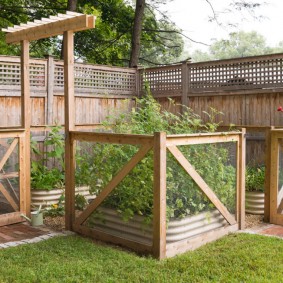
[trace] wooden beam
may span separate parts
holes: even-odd
[[[152,146],[153,144],[153,136],[147,135],[138,135],[122,134],[104,133],[86,132],[72,131],[71,134],[72,138],[77,140],[84,141],[94,142],[107,143],[123,144],[138,145],[142,144],[143,145],[147,144]]]
[[[14,150],[15,148],[18,143],[18,139],[16,137],[10,145],[8,149],[2,158],[0,162],[0,171],[1,171],[3,167]]]
[[[277,216],[278,201],[277,196],[278,198],[278,191],[277,193],[278,187],[279,165],[279,145],[278,138],[280,138],[280,132],[276,131],[271,131],[270,148],[271,157],[270,158],[270,172],[269,176],[270,180],[270,223],[278,224],[277,221]]]
[[[236,223],[236,221],[234,218],[227,209],[221,202],[212,190],[206,183],[193,167],[190,163],[176,146],[169,146],[168,149],[176,159],[178,162],[185,170],[191,177],[201,190],[214,205],[219,211],[226,220],[232,225]]]
[[[270,186],[271,166],[271,131],[274,130],[274,126],[265,130],[265,174],[264,193],[265,194],[264,201],[264,221],[269,223],[270,219],[270,191],[271,187]]]
[[[237,220],[239,224],[239,229],[244,229],[245,227],[245,175],[246,153],[246,142],[245,137],[246,133],[246,129],[243,128],[240,140],[237,144],[237,198],[236,196],[237,202],[236,206],[237,216]]]
[[[22,217],[21,216],[21,212],[11,212],[13,213],[3,214],[5,215],[0,215],[0,227],[20,222],[24,222],[26,220]]]
[[[72,171],[72,150],[73,150],[70,137],[70,130],[74,130],[75,124],[75,109],[74,86],[74,33],[71,31],[65,31],[64,34],[64,90],[65,126],[65,225],[67,230],[71,230],[73,222],[73,215],[75,198],[74,175],[74,171]]]
[[[216,143],[231,142],[235,142],[239,141],[239,133],[228,133],[222,132],[224,133],[213,133],[207,134],[205,133],[201,134],[181,135],[171,136],[167,136],[167,140],[166,144],[167,146],[180,145],[184,145],[203,144]]]
[[[41,39],[50,37],[62,34],[67,31],[71,31],[74,32],[94,28],[95,22],[95,17],[87,15],[81,15],[70,18],[63,18],[55,22],[51,22],[47,23],[43,20],[42,24],[38,23],[28,23],[28,28],[21,27],[22,29],[11,32],[6,35],[6,43],[17,43],[23,40],[27,40],[29,41]]]
[[[0,183],[0,191],[12,207],[14,210],[15,211],[19,211],[19,207],[17,203],[14,200],[5,187],[4,187],[2,183]]]
[[[156,258],[161,259],[166,258],[166,132],[161,132],[159,133],[155,133],[154,138],[154,191],[153,214],[153,253]]]
[[[21,125],[25,130],[23,152],[21,152],[21,157],[19,157],[23,159],[23,167],[19,167],[23,170],[22,181],[22,189],[20,192],[20,211],[30,216],[30,137],[31,115],[31,110],[30,87],[29,62],[29,41],[23,39],[21,42]]]
[[[102,191],[90,204],[80,215],[77,219],[76,218],[75,224],[82,224],[89,216],[102,202],[113,190],[129,173],[148,152],[151,148],[151,146],[145,145],[139,149],[139,150],[122,168],[105,187]]]

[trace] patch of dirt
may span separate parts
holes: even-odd
[[[246,214],[246,218],[245,219],[246,223],[245,228],[251,228],[257,226],[263,222],[263,220],[264,216],[262,215],[256,215],[250,214]]]
[[[44,224],[48,227],[55,231],[64,231],[65,229],[65,217],[63,216],[59,216],[53,217],[47,216],[45,217],[44,218]]]
[[[65,217],[63,216],[58,216],[54,217],[46,216],[44,219],[44,223],[45,225],[53,230],[58,231],[64,231],[65,229]],[[245,228],[251,228],[257,226],[263,222],[263,215],[258,215],[246,214],[246,219],[245,217],[246,223]],[[76,216],[77,216],[81,213],[77,211],[76,212]]]

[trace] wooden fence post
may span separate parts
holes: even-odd
[[[29,216],[30,214],[30,137],[31,115],[30,85],[29,62],[29,41],[23,39],[21,42],[21,102],[21,126],[25,129],[24,154],[23,153],[25,167],[21,170],[24,170],[24,189],[20,193],[20,210]]]
[[[74,86],[74,57],[73,53],[74,49],[74,33],[71,31],[65,31],[64,34],[64,93],[65,115],[65,225],[67,230],[72,230],[72,226],[74,222],[75,214],[74,216],[75,211],[74,206],[75,199],[74,178],[74,171],[72,171],[73,157],[73,148],[71,139],[70,135],[70,131],[74,130],[75,124],[75,109]]]
[[[53,120],[53,107],[54,87],[54,73],[55,69],[54,64],[54,56],[50,55],[48,55],[46,56],[47,60],[47,96],[46,107],[45,124],[50,125],[52,125],[54,121]]]
[[[166,132],[159,132],[154,134],[154,148],[153,146],[154,154],[154,193],[153,216],[153,253],[156,258],[161,259],[166,258]]]
[[[188,61],[184,61],[181,68],[181,77],[182,91],[181,104],[185,106],[188,106],[188,87],[189,79],[188,74],[189,76],[188,67]],[[186,107],[182,107],[182,112],[183,114],[185,110],[186,112]]]
[[[265,131],[265,177],[264,190],[265,194],[264,201],[264,221],[269,223],[270,219],[270,186],[271,166],[271,131],[274,130],[274,126],[271,127]]]
[[[238,216],[239,229],[244,229],[245,227],[245,174],[246,168],[245,170],[246,158],[246,129],[242,127],[242,132],[239,140],[238,151],[238,167],[238,187],[237,191],[238,197],[237,195],[238,203],[238,208],[237,206],[238,214],[237,212]]]

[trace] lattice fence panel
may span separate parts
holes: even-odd
[[[213,62],[197,63],[188,64],[189,74],[189,89],[193,92],[197,92],[218,90],[249,89],[262,88],[283,87],[283,56],[281,55],[265,57],[236,59]]]
[[[104,67],[99,67],[84,65],[75,65],[75,88],[80,92],[94,93],[107,95],[108,94],[113,94],[117,95],[121,94],[126,95],[134,95],[136,91],[136,71],[131,69],[114,68]],[[64,74],[62,65],[56,64],[55,69],[55,77],[54,84],[55,88],[63,88],[64,84]]]
[[[152,68],[147,69],[142,72],[141,82],[143,87],[147,85],[149,86],[151,93],[155,96],[161,95],[164,96],[168,95],[169,96],[174,95],[179,96],[182,92],[182,74],[181,65],[174,65],[176,66]]]
[[[12,62],[0,61],[0,89],[20,89],[21,79],[21,74],[20,63],[18,62]],[[46,64],[38,63],[34,63],[34,62],[30,64],[30,80],[31,88],[34,89],[46,89]]]

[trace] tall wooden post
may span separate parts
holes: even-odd
[[[75,124],[75,109],[74,86],[74,35],[72,31],[65,31],[64,34],[64,93],[65,115],[65,221],[66,229],[72,230],[72,225],[75,216],[74,205],[75,194],[74,190],[74,171],[72,170],[73,158],[72,159],[73,154],[72,152],[74,149],[71,143],[70,135],[70,131],[74,130]]]
[[[238,162],[237,167],[237,181],[238,179],[237,186],[237,218],[239,225],[239,229],[244,229],[245,227],[245,178],[246,150],[246,129],[242,127],[242,133],[240,138],[238,147],[237,152],[237,158]]]
[[[274,126],[272,126],[272,127],[266,130],[265,133],[265,179],[264,190],[265,194],[264,203],[264,220],[265,222],[269,222],[270,220],[270,186],[271,166],[271,131],[274,130]]]
[[[21,42],[21,125],[25,130],[24,157],[23,155],[24,160],[25,168],[19,168],[24,171],[23,178],[24,179],[19,181],[25,185],[21,186],[20,197],[20,211],[28,215],[30,214],[30,137],[31,115],[30,87],[29,70],[29,41],[23,39]]]
[[[160,132],[154,134],[154,188],[153,221],[153,253],[156,258],[161,259],[166,258],[166,132]]]

